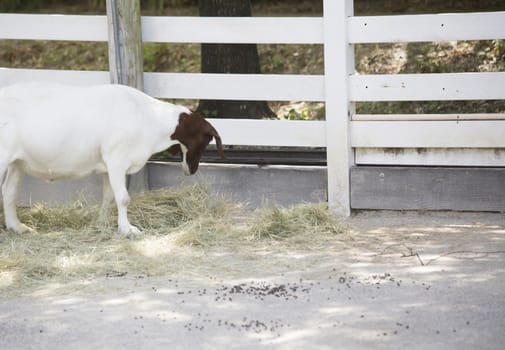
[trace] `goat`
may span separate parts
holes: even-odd
[[[79,178],[92,173],[103,174],[103,199],[101,216],[106,215],[109,204],[115,199],[118,211],[118,232],[127,236],[133,236],[141,233],[139,229],[129,223],[127,215],[129,196],[126,186],[126,175],[138,172],[153,154],[168,149],[182,151],[182,167],[185,175],[193,174],[197,171],[201,155],[214,137],[220,156],[224,157],[220,136],[213,126],[200,115],[182,106],[159,101],[133,88],[120,85],[70,86],[48,83],[23,83],[0,88],[0,172],[6,228],[17,233],[33,230],[19,221],[16,208],[18,186],[24,173],[48,181]]]

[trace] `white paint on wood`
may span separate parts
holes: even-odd
[[[213,17],[182,17],[142,16],[142,34],[145,42],[196,42],[219,43],[291,43],[320,44],[324,42],[323,18],[309,17],[261,17],[239,18]],[[420,15],[349,17],[349,43],[356,43],[432,41],[471,40],[485,40],[505,38],[505,29],[502,24],[505,20],[505,12]],[[107,41],[107,23],[106,16],[86,15],[24,14],[0,14],[0,39]],[[188,27],[192,30],[180,30]]]
[[[385,121],[381,122],[367,121],[351,121],[351,141],[353,147],[378,148],[505,148],[505,120],[499,121]]]
[[[426,74],[360,75],[352,76],[350,80],[350,97],[352,101],[405,101],[436,100],[480,100],[505,99],[505,72],[480,72],[478,73],[446,73]]]
[[[271,43],[294,44],[321,44],[323,40],[323,18],[307,17],[241,17],[237,18],[223,17],[160,17],[142,16],[142,35],[145,42],[197,43],[250,43],[267,44]]]
[[[63,15],[41,14],[5,14],[0,14],[0,39],[18,39],[41,40],[61,40],[84,41],[108,41],[106,16],[82,15]]]
[[[257,17],[243,18],[209,17],[181,17],[143,16],[142,21],[142,34],[145,42],[196,42],[219,43],[291,43],[320,44],[324,42],[323,18],[309,17]],[[485,40],[505,38],[505,29],[502,24],[505,20],[505,12],[451,14],[349,17],[349,43],[356,43],[432,41],[467,40]],[[106,16],[86,15],[24,14],[0,14],[0,39],[107,41],[107,23]],[[180,30],[188,27],[192,30]]]
[[[461,114],[355,114],[352,118],[353,121],[444,121],[451,120],[455,121],[462,120],[505,120],[505,113],[465,113]]]
[[[298,75],[240,74],[208,74],[186,73],[145,73],[145,89],[147,93],[153,96],[165,98],[188,99],[254,100],[281,101],[324,101],[325,97],[324,84],[324,77],[316,75]]]
[[[324,0],[323,4],[324,10],[324,40],[325,82],[326,114],[327,162],[328,174],[328,198],[329,206],[334,210],[345,216],[350,215],[350,185],[349,170],[353,160],[353,152],[349,140],[349,115],[350,109],[348,91],[348,75],[355,72],[349,69],[354,68],[354,56],[353,47],[347,43],[347,22],[349,17],[353,15],[353,0],[336,1],[332,0]]]
[[[326,130],[324,121],[294,121],[272,120],[229,119],[208,119],[219,132],[222,138],[223,144],[237,145],[276,146],[320,147],[326,147]]]
[[[110,83],[110,79],[109,72],[103,71],[86,71],[64,70],[29,69],[9,68],[0,68],[0,86],[4,86],[22,82],[43,81],[67,84],[76,85],[89,85],[106,84]]]
[[[403,166],[409,165],[413,166],[417,165],[424,166],[465,166],[488,167],[505,167],[505,149],[477,148],[397,148],[358,148],[355,150],[356,158],[356,164],[361,165],[380,165]]]
[[[412,15],[380,16],[353,17],[349,19],[349,42],[354,43],[406,42],[468,40],[488,40],[505,38],[505,12],[476,13],[446,14]]]

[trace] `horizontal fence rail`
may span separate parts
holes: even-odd
[[[412,166],[421,164],[424,166],[446,166],[450,167],[463,166],[484,167],[501,167],[504,165],[505,153],[505,149],[481,148],[477,149],[473,148],[429,148],[423,147],[421,148],[357,148],[355,152],[355,161],[357,165],[375,165]]]
[[[210,74],[188,73],[144,73],[146,92],[157,97],[188,99],[189,98],[201,99],[246,100],[289,101],[297,100],[308,101],[325,101],[324,86],[324,76],[310,75],[290,75],[284,74],[280,75],[260,74]]]
[[[87,71],[65,70],[35,69],[5,68],[0,68],[0,87],[17,83],[37,81],[43,81],[66,84],[79,85],[87,85],[110,84],[110,77],[109,72],[103,71]]]
[[[294,121],[272,120],[252,120],[230,119],[208,119],[216,127],[227,144],[238,145],[273,146],[314,147],[326,147],[326,130],[324,121]]]
[[[324,101],[324,77],[313,75],[279,75],[257,74],[210,74],[188,73],[151,73],[145,72],[144,77],[145,92],[152,96],[160,98],[181,99],[206,99],[288,101],[296,100],[311,101]],[[46,81],[82,85],[105,84],[110,82],[109,72],[100,71],[82,71],[8,68],[0,68],[0,86],[21,82],[38,81]]]
[[[0,39],[41,40],[58,40],[81,41],[108,41],[107,26],[107,20],[106,16],[83,15],[59,15],[37,14],[0,14]]]
[[[175,73],[145,73],[146,92],[155,97],[181,99],[265,100],[274,101],[290,101],[294,100],[313,101],[325,101],[324,76],[313,75],[223,74]],[[446,100],[482,100],[505,99],[505,72],[495,72],[491,73],[457,73],[377,75],[350,76],[350,100],[355,101],[405,101]],[[56,70],[0,68],[0,85],[7,85],[15,82],[39,80],[78,84],[100,84],[109,82],[108,72]],[[496,114],[491,118],[496,119]]]
[[[505,12],[492,12],[488,13],[435,14],[429,15],[408,15],[353,17],[349,18],[349,42],[354,44],[359,43],[404,42],[471,40],[489,40],[505,38]]]
[[[350,77],[349,93],[351,101],[389,101],[464,100],[482,100],[505,99],[505,72],[481,72],[477,73],[446,73],[424,74],[358,75]]]
[[[199,43],[315,44],[324,44],[324,19],[315,17],[251,17],[247,18],[213,17],[170,17],[142,16],[143,41],[148,42]],[[505,12],[482,13],[379,16],[357,16],[348,18],[349,42],[353,44],[362,43],[434,41],[469,40],[488,40],[505,38]],[[85,15],[13,14],[0,14],[0,39],[57,40],[96,41],[107,41],[107,16]]]
[[[245,43],[268,44],[322,44],[324,39],[322,18],[310,17],[251,17],[247,18],[213,17],[170,17],[142,16],[142,34],[144,42],[199,43]],[[99,41],[107,41],[107,16],[85,15],[16,14],[0,14],[0,39]]]
[[[324,40],[322,18],[300,17],[224,17],[159,17],[143,16],[142,23],[143,40],[147,42],[198,43],[245,43],[268,44],[322,44]]]
[[[381,121],[377,122],[371,121],[355,121],[351,123],[351,143],[354,148],[361,148],[431,148],[505,148],[505,120],[500,121]]]
[[[457,114],[355,114],[351,117],[353,121],[441,121],[452,120],[456,121],[473,120],[505,120],[505,113],[461,113]]]

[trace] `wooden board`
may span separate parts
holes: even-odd
[[[238,18],[222,17],[179,17],[143,16],[142,21],[142,33],[144,42],[200,43],[248,43],[269,44],[273,43],[292,44],[323,44],[323,19],[312,17],[242,17]]]
[[[400,166],[409,165],[432,166],[456,166],[505,167],[505,148],[438,148],[355,148],[356,165],[387,165]]]
[[[296,121],[274,120],[225,119],[213,119],[209,118],[209,120],[215,127],[221,136],[223,144],[230,145],[282,146],[309,147],[326,147],[326,122],[322,121]]]
[[[349,19],[349,42],[354,43],[406,42],[469,40],[489,40],[505,38],[505,12],[474,13],[411,15],[375,16],[353,17]]]
[[[106,16],[82,15],[63,15],[41,14],[5,14],[0,14],[0,39],[20,39],[43,40],[61,40],[84,41],[107,41],[108,37]]]
[[[351,101],[415,101],[480,100],[505,99],[505,72],[474,72],[470,73],[450,73],[416,74],[390,74],[356,75],[350,76],[349,92]]]
[[[324,78],[326,122],[327,158],[328,172],[332,175],[328,177],[328,196],[329,208],[343,216],[350,216],[349,176],[349,169],[354,159],[350,141],[349,120],[348,115],[353,113],[353,106],[349,98],[349,76],[354,73],[354,47],[347,42],[348,19],[354,14],[354,0],[335,1],[331,0],[325,0],[323,4],[325,40],[324,51],[325,74]]]
[[[248,18],[143,16],[142,21],[142,34],[145,42],[190,42],[213,43],[253,43],[320,44],[324,42],[324,19],[315,17],[252,17]],[[423,41],[480,40],[505,39],[505,30],[502,24],[505,20],[505,11],[485,13],[385,16],[348,17],[349,43],[408,42]],[[107,41],[107,31],[106,16],[83,15],[21,14],[0,14],[0,39],[68,40]],[[180,30],[180,28],[191,28],[191,30]]]
[[[316,75],[264,74],[211,74],[189,73],[145,73],[145,88],[147,93],[153,96],[162,98],[189,99],[249,100],[286,101],[325,101],[324,76]]]
[[[505,168],[441,168],[419,167],[362,167],[358,166],[351,168],[351,205],[353,209],[422,210],[493,211],[505,211]]]
[[[109,72],[103,71],[85,71],[63,70],[30,69],[8,68],[0,68],[0,87],[17,83],[39,81],[43,81],[76,85],[85,85],[106,84],[110,83],[110,76]]]
[[[356,114],[352,115],[352,120],[355,121],[447,121],[451,120],[455,121],[474,120],[505,120],[505,113],[458,113],[456,114]]]
[[[505,148],[505,120],[498,120],[494,121],[377,121],[351,121],[351,141],[353,147],[374,148]]]

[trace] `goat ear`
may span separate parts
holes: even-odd
[[[220,136],[213,126],[209,123],[207,125],[207,131],[206,133],[210,136],[214,137],[215,141],[216,139],[216,145],[218,150],[219,156],[220,154],[221,159],[226,159],[222,146],[222,141]]]

